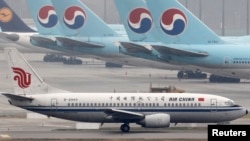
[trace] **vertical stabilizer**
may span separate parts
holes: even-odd
[[[10,79],[11,79],[13,83],[14,89],[15,94],[20,95],[39,94],[45,94],[51,92],[63,92],[63,91],[52,87],[47,85],[44,81],[35,71],[30,65],[27,61],[23,56],[23,55],[19,53],[19,51],[15,48],[8,48],[8,47],[4,49],[4,52],[7,60],[10,73]]]
[[[219,36],[215,33],[202,22],[186,8],[176,0],[146,0],[147,6],[151,12],[151,13],[153,17],[155,26],[154,30],[158,30],[158,33],[153,35],[158,38],[163,42],[166,43],[189,44],[218,44],[223,43]]]
[[[56,9],[56,13],[58,13],[59,20],[61,24],[64,35],[71,36],[86,36],[84,37],[92,36],[96,36],[100,37],[107,36],[117,36],[117,33],[112,30],[107,24],[94,13],[79,0],[52,0],[53,5]]]
[[[18,16],[7,4],[4,0],[0,0],[0,25],[2,32],[35,32],[35,31],[26,25]]]
[[[154,42],[155,40],[151,32],[154,32],[151,30],[153,26],[153,19],[150,12],[147,7],[145,0],[115,0],[115,4],[120,16],[120,20],[121,20],[125,28],[129,38],[132,41],[145,41]]]
[[[55,10],[52,4],[51,0],[26,0],[27,4],[32,15],[32,17],[35,23],[38,30],[39,34],[48,35],[57,35],[61,34],[60,30],[61,26],[59,25],[58,20],[59,20]]]

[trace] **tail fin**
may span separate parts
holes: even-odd
[[[44,81],[35,71],[30,65],[24,57],[19,52],[16,48],[5,48],[4,51],[8,64],[10,73],[11,73],[11,78],[14,86],[14,90],[15,94],[20,95],[40,94],[45,94],[51,92],[65,92],[47,85]]]
[[[223,43],[223,42],[219,36],[217,35],[203,23],[187,9],[181,4],[176,0],[146,0],[147,6],[150,10],[152,13],[153,18],[155,23],[155,30],[159,30],[157,34],[153,34],[158,38],[160,38],[162,42],[168,43],[195,44],[214,44]]]
[[[135,0],[131,1],[127,0],[115,0],[116,7],[119,13],[120,17],[121,20],[125,28],[129,38],[132,41],[143,41],[154,42],[155,40],[151,33],[152,31],[153,23],[153,19],[150,12],[147,7],[145,0]]]
[[[102,20],[87,7],[79,0],[52,0],[53,5],[56,9],[56,13],[58,13],[59,19],[62,27],[62,31],[65,35],[70,36],[74,35],[75,36],[118,36],[116,32],[115,32]]]
[[[26,25],[17,15],[7,4],[4,0],[0,0],[0,25],[2,32],[35,32],[35,31]]]
[[[61,27],[58,22],[58,17],[52,4],[51,0],[37,0],[39,1],[31,0],[26,0],[28,6],[30,11],[32,14],[32,16],[38,30],[39,34],[50,35],[57,35],[61,34],[60,29]]]

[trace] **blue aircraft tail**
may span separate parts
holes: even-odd
[[[2,32],[35,32],[35,31],[26,25],[18,16],[7,4],[4,0],[0,0],[0,25]]]
[[[120,20],[121,20],[125,28],[129,38],[132,41],[145,41],[154,42],[155,40],[153,36],[152,35],[153,19],[150,12],[147,7],[146,2],[143,0],[135,0],[131,1],[127,0],[115,0],[115,4],[120,16]]]
[[[154,34],[154,36],[162,41],[162,42],[170,44],[172,43],[179,44],[218,44],[223,43],[223,42],[220,37],[216,34],[203,23],[186,8],[176,0],[146,0],[147,6],[151,12],[152,16],[153,16],[155,27],[154,25],[154,30],[156,30],[159,32],[156,34]]]
[[[32,14],[32,16],[38,30],[39,34],[48,35],[57,35],[61,34],[60,30],[61,26],[58,23],[58,17],[54,8],[52,4],[51,0],[40,0],[36,1],[34,0],[26,0],[28,6],[30,11]]]
[[[58,13],[59,20],[61,24],[64,35],[71,36],[86,36],[84,37],[93,36],[91,37],[98,36],[118,36],[118,34],[114,31],[101,19],[95,14],[79,0],[52,0],[53,5],[56,9],[56,13]]]

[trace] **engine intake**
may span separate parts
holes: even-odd
[[[158,113],[159,114],[146,115],[144,119],[138,123],[136,123],[142,126],[142,127],[149,128],[156,128],[169,127],[170,125],[170,115],[166,114]]]

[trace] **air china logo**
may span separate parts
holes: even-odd
[[[13,72],[16,73],[16,74],[13,79],[18,82],[18,86],[23,89],[28,88],[30,86],[31,82],[31,74],[24,71],[23,69],[19,68],[12,67]]]
[[[144,8],[137,8],[133,10],[132,10],[129,15],[128,20],[128,25],[131,30],[136,33],[141,34],[148,32],[151,29],[152,25],[152,17],[149,11],[150,10],[148,10]]]
[[[13,15],[12,11],[8,8],[4,8],[6,7],[0,9],[0,21],[6,23],[10,21],[13,17]]]
[[[187,19],[185,15],[181,10],[172,8],[173,9],[169,9],[164,12],[163,13],[161,17],[160,25],[162,29],[166,34],[174,36],[177,35],[181,34],[184,31],[187,24]]]
[[[53,27],[57,24],[58,20],[58,18],[54,9],[54,7],[50,6],[43,6],[39,11],[38,15],[37,17],[40,24],[44,27],[49,28]]]
[[[68,8],[67,8],[64,13],[64,17],[63,20],[66,26],[71,29],[75,29],[75,30],[80,28],[85,24],[86,20],[86,14],[80,7],[76,6],[72,6]]]

